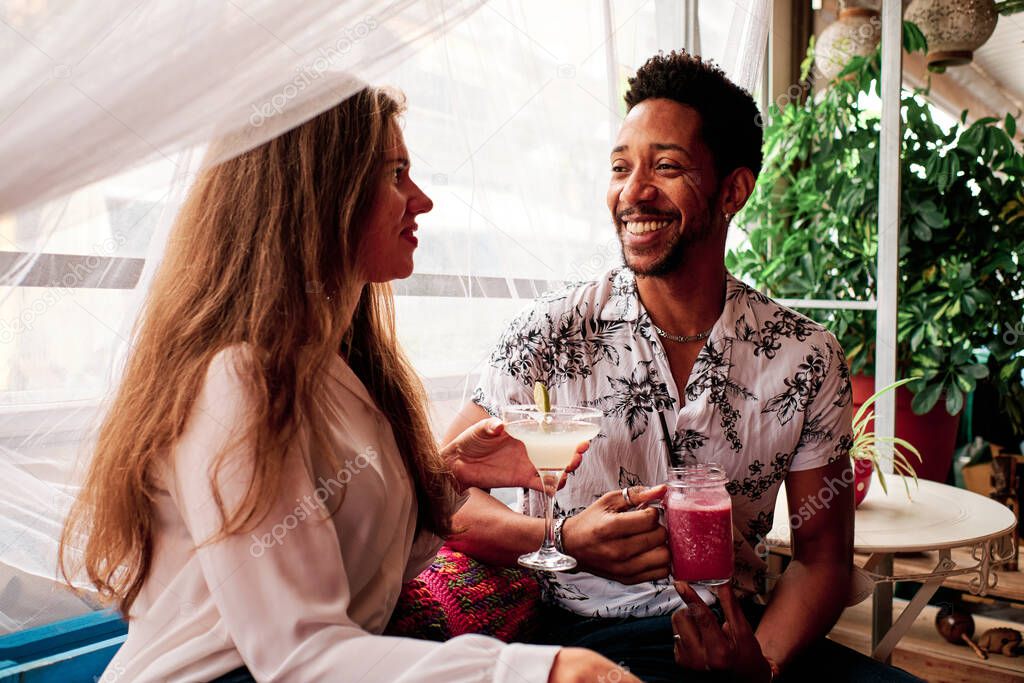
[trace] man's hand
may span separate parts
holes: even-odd
[[[567,519],[562,528],[563,545],[567,554],[577,559],[581,569],[624,584],[634,584],[667,577],[669,573],[669,555],[666,530],[658,523],[658,511],[652,508],[636,509],[636,507],[661,498],[667,490],[665,484],[650,488],[635,487],[629,488],[630,505],[619,490],[606,493],[582,512]]]
[[[484,489],[495,487],[520,487],[543,490],[543,485],[537,470],[528,457],[522,442],[508,435],[502,422],[496,418],[488,418],[477,422],[466,429],[442,449],[442,456],[463,488],[472,486]],[[589,442],[582,442],[566,472],[571,472],[579,466],[583,452],[589,447]],[[559,488],[566,482],[563,475]]]
[[[729,584],[721,586],[716,592],[726,617],[726,623],[721,627],[710,609],[690,586],[685,581],[676,581],[675,587],[688,606],[677,611],[671,616],[675,635],[675,659],[680,666],[690,670],[728,672],[731,678],[747,681],[771,681],[773,669],[765,657],[750,625],[747,621]]]

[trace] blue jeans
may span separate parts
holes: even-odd
[[[247,668],[243,666],[224,675],[216,679],[211,683],[255,683],[255,680]]]
[[[583,617],[552,607],[550,626],[539,640],[544,643],[589,648],[622,665],[632,673],[648,683],[688,683],[692,681],[721,681],[730,679],[721,675],[682,670],[674,663],[673,632],[670,616],[639,618],[591,618]],[[923,681],[903,670],[887,665],[827,639],[823,638],[808,648],[790,663],[780,681],[876,682],[892,683]],[[752,626],[757,626],[765,608],[752,604],[744,604],[744,610]],[[717,605],[712,608],[722,621],[722,616]]]

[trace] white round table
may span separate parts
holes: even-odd
[[[996,576],[992,569],[1014,557],[1016,518],[1008,508],[993,500],[966,490],[924,480],[915,485],[913,480],[887,473],[888,495],[884,492],[877,478],[873,479],[867,495],[855,512],[854,551],[871,555],[860,572],[874,587],[872,656],[887,662],[893,649],[946,578],[953,575],[974,574],[971,584],[971,591],[983,595],[995,584]],[[933,571],[925,574],[893,575],[893,557],[895,553],[933,551],[939,551],[939,561]],[[788,547],[790,543],[790,512],[784,485],[777,498],[773,528],[766,537],[769,547]],[[896,581],[917,581],[922,585],[896,622],[892,624],[892,584]],[[975,563],[960,567],[951,559],[950,549],[970,547]],[[809,511],[823,505],[822,501],[809,502]],[[910,486],[910,499],[906,494],[905,483]],[[868,596],[864,593],[852,605]]]

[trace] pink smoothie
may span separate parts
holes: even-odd
[[[678,491],[670,490],[665,499],[666,519],[669,536],[673,575],[675,579],[697,582],[723,583],[733,575],[733,549],[731,500],[728,494],[722,495],[712,491],[689,491],[685,496]]]

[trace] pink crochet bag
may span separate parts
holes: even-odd
[[[456,636],[470,633],[489,635],[507,642],[526,639],[536,631],[541,611],[540,586],[534,575],[526,570],[488,566],[444,545],[437,555],[433,563],[415,579],[405,585],[385,634],[443,641]]]

